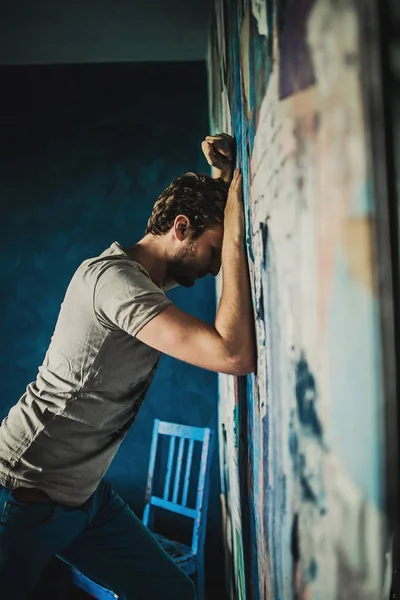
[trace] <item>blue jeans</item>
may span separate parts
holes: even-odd
[[[1,597],[10,600],[23,600],[35,585],[44,569],[54,555],[59,555],[91,579],[105,586],[126,600],[194,600],[196,596],[192,581],[173,561],[164,551],[153,536],[128,506],[106,482],[102,481],[94,494],[79,508],[52,503],[44,504],[17,501],[8,489],[0,486],[0,583]]]

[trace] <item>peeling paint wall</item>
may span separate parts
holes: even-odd
[[[232,598],[273,599],[305,598],[319,600],[380,598],[385,550],[384,409],[380,320],[374,240],[375,198],[369,154],[369,128],[361,69],[362,45],[360,3],[349,0],[215,0],[209,52],[209,87],[212,130],[234,133],[238,146],[238,162],[244,174],[244,197],[247,221],[247,243],[256,321],[258,352],[257,376],[238,382],[226,376],[220,378],[220,459],[228,589]]]

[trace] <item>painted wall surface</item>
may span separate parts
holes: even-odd
[[[0,68],[2,86],[0,124],[2,143],[0,150],[0,312],[0,352],[2,385],[0,397],[0,414],[2,419],[36,374],[46,351],[69,279],[82,260],[98,254],[115,240],[127,245],[132,244],[142,235],[155,198],[174,177],[189,170],[208,169],[199,146],[208,129],[205,62],[198,63],[96,66]],[[147,398],[106,477],[141,516],[143,507],[153,419],[157,418],[216,429],[217,407],[217,376],[164,356]],[[206,548],[210,575],[217,589],[221,578],[222,546],[220,512],[218,454],[216,450],[213,467]],[[215,315],[215,286],[212,278],[207,278],[190,290],[174,290],[170,295],[177,306],[211,322]]]
[[[210,0],[170,0],[166,2],[162,0],[95,0],[83,2],[79,0],[36,0],[35,4],[29,0],[3,0],[0,4],[0,65],[112,62],[161,61],[182,61],[205,60]]]
[[[278,599],[301,598],[319,600],[380,598],[384,553],[384,473],[382,359],[373,235],[375,199],[368,150],[369,139],[361,74],[361,19],[353,0],[216,0],[209,55],[209,87],[212,130],[234,133],[238,146],[238,163],[244,174],[244,197],[247,221],[247,242],[256,324],[258,352],[257,375],[239,382],[225,376],[220,378],[220,451],[222,496],[229,586],[231,598]]]

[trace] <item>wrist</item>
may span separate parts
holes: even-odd
[[[233,176],[233,166],[230,165],[221,171],[221,176],[224,181],[229,184],[231,183]]]
[[[222,178],[226,183],[230,184],[232,180],[233,174],[233,169],[232,165],[222,169],[220,169],[213,167],[213,178],[217,179],[218,178]]]

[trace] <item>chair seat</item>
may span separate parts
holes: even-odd
[[[163,548],[174,561],[188,574],[190,574],[196,570],[195,557],[191,551],[191,547],[182,543],[171,540],[157,533],[153,533],[154,536]]]

